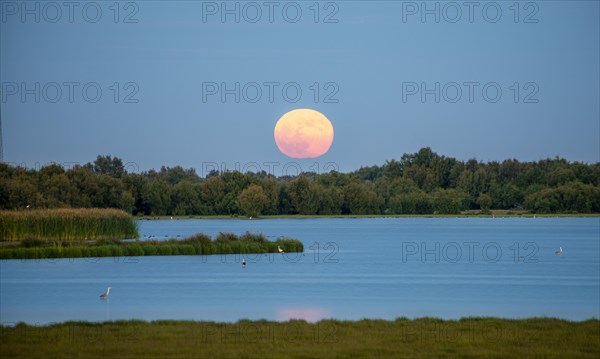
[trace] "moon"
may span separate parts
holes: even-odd
[[[276,144],[280,151],[285,155],[292,158],[314,158],[319,157],[327,153],[333,142],[334,134],[334,130],[330,121],[320,112],[310,109],[295,109],[283,115],[277,123],[274,129],[274,136]]]

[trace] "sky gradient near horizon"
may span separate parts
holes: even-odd
[[[67,164],[91,162],[100,154],[117,156],[130,163],[131,171],[179,165],[195,168],[200,176],[217,166],[223,169],[262,169],[280,176],[286,167],[319,172],[334,169],[346,172],[395,158],[427,146],[442,155],[487,161],[515,158],[527,162],[558,155],[571,161],[600,162],[600,7],[598,1],[479,2],[426,2],[381,1],[279,2],[226,2],[187,1],[122,1],[116,9],[113,1],[75,2],[71,10],[60,3],[0,1],[0,72],[4,161],[34,167],[51,162]],[[278,151],[273,136],[274,125],[283,114],[297,108],[310,108],[322,112],[334,125],[335,137],[330,151],[320,158],[307,160],[289,159]]]

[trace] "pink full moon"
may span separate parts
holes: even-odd
[[[330,121],[320,112],[310,109],[295,109],[283,115],[276,124],[274,131],[274,136],[276,144],[280,151],[287,156],[293,158],[314,158],[322,156],[328,151],[332,144],[334,136],[334,130]]]

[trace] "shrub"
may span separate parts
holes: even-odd
[[[144,245],[143,248],[144,252],[146,256],[153,256],[158,254],[158,247],[154,245]]]
[[[137,244],[134,244],[126,246],[128,255],[131,256],[143,256],[145,252],[141,245]]]
[[[192,244],[198,244],[211,243],[212,241],[211,237],[203,233],[197,233],[188,238],[181,241],[187,243]]]
[[[221,232],[217,234],[216,241],[218,242],[227,243],[233,241],[238,240],[238,236],[233,233],[227,232],[225,233]]]
[[[66,248],[64,253],[65,255],[65,257],[74,258],[78,258],[82,257],[82,249],[79,247],[70,247]]]
[[[166,244],[161,244],[156,247],[157,249],[157,253],[160,255],[172,255],[172,250],[170,245]]]
[[[180,254],[189,255],[195,255],[196,253],[194,246],[188,244],[184,244],[179,247],[180,251],[179,252]]]

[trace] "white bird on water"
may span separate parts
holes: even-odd
[[[279,245],[278,248],[279,253],[284,254],[285,253],[280,247]]]
[[[108,297],[111,287],[108,287],[106,292],[100,295],[100,298],[104,299],[108,299]]]
[[[560,246],[558,250],[555,251],[556,256],[557,255],[561,255],[563,251],[562,246]]]

